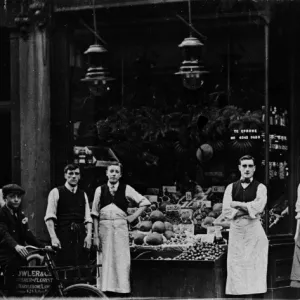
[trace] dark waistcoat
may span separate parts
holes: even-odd
[[[64,186],[60,186],[62,187],[58,187],[59,195],[57,210],[57,226],[67,226],[73,222],[78,223],[83,223],[85,216],[85,202],[86,202],[85,198],[84,191],[77,188],[76,193],[73,193]]]
[[[101,186],[100,206],[100,210],[101,209],[110,204],[113,203],[127,214],[128,202],[125,196],[126,185],[124,184],[119,184],[118,190],[116,191],[114,196],[112,196],[109,190],[109,188],[107,184],[105,184]]]
[[[241,181],[239,180],[233,183],[232,192],[232,200],[234,201],[245,202],[249,202],[253,201],[256,197],[257,189],[259,184],[261,184],[258,181],[254,180],[244,189],[241,184]]]

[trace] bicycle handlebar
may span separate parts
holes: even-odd
[[[32,252],[36,252],[35,253],[37,252],[50,253],[56,253],[56,251],[50,247],[39,248],[31,245],[25,246],[26,249],[30,249],[35,250]]]

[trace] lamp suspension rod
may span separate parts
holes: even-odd
[[[95,0],[93,0],[93,16],[94,30],[96,34],[95,33],[95,44],[97,44],[97,39],[96,35],[98,33],[97,28],[96,12],[95,5]]]
[[[190,27],[191,31],[195,32],[198,36],[204,40],[207,40],[207,37],[202,34],[197,30],[195,29],[193,25],[189,25],[189,24],[183,17],[178,14],[175,15],[185,24]]]
[[[188,0],[188,4],[189,16],[189,23],[190,37],[192,34],[192,26],[193,28],[192,23],[191,8],[191,0]]]

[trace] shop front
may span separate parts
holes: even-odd
[[[299,180],[299,104],[297,100],[299,93],[299,46],[296,38],[300,28],[297,22],[298,4],[290,2],[220,1],[155,1],[129,1],[97,1],[85,4],[57,0],[47,26],[41,26],[30,33],[31,40],[20,38],[20,87],[22,119],[21,135],[22,181],[31,189],[33,183],[41,183],[27,208],[41,214],[34,221],[41,226],[49,187],[63,183],[63,165],[72,162],[80,163],[83,171],[82,186],[87,192],[92,203],[95,188],[106,181],[105,168],[110,161],[120,161],[124,167],[123,180],[148,197],[152,203],[151,207],[131,228],[132,272],[133,297],[198,297],[206,298],[225,297],[227,225],[220,222],[223,194],[228,184],[239,179],[238,159],[246,153],[255,157],[256,167],[255,178],[268,187],[268,204],[261,219],[270,242],[267,298],[297,298],[296,290],[288,287],[294,246],[293,240],[296,193]],[[100,54],[95,66],[87,59],[95,43]],[[42,158],[43,165],[31,164],[36,153]],[[43,76],[39,76],[30,66],[34,63]],[[40,236],[47,236],[40,228]],[[30,80],[31,76],[36,76],[36,81]],[[39,118],[34,114],[38,108]],[[129,214],[136,208],[130,207]]]
[[[132,229],[132,275],[133,295],[140,297],[224,297],[226,276],[226,244],[211,249],[209,229],[220,216],[223,194],[226,186],[239,178],[238,159],[245,154],[253,155],[256,161],[256,178],[268,187],[268,203],[262,218],[270,243],[267,297],[294,297],[296,292],[288,287],[293,251],[294,213],[299,167],[299,127],[296,122],[298,113],[297,88],[299,58],[294,38],[299,29],[295,23],[297,5],[283,3],[269,6],[256,4],[225,6],[198,1],[168,1],[164,4],[143,5],[142,1],[131,6],[121,5],[101,5],[97,3],[88,7],[58,5],[55,14],[56,25],[65,30],[54,33],[52,47],[52,103],[54,110],[62,112],[52,117],[65,121],[53,131],[56,139],[55,153],[66,154],[53,157],[59,173],[66,159],[81,164],[84,171],[83,185],[92,201],[95,188],[105,182],[105,167],[109,161],[120,161],[124,167],[123,180],[147,196],[154,204]],[[89,80],[86,50],[95,42],[107,49],[105,80]],[[183,72],[184,60],[188,61],[189,49],[181,56],[186,41],[193,43],[200,56],[197,76]],[[228,229],[222,227],[222,238],[228,238]],[[196,239],[197,251],[189,250]]]

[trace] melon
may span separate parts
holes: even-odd
[[[141,245],[145,242],[144,241],[145,234],[141,233],[136,233],[133,235],[134,243],[137,245]]]
[[[207,226],[211,226],[213,223],[215,219],[216,218],[210,217],[206,217],[203,222],[202,225]]]
[[[157,210],[153,211],[152,211],[150,215],[150,219],[153,223],[157,221],[162,221],[163,223],[164,219],[164,215],[161,211]]]
[[[139,223],[138,229],[141,231],[145,232],[149,232],[151,230],[152,226],[152,222],[150,221],[143,221]]]
[[[164,222],[166,232],[167,231],[174,231],[173,225],[169,222]]]
[[[164,223],[160,221],[156,221],[153,225],[152,227],[152,231],[154,232],[163,233],[165,232],[165,225]]]
[[[155,232],[148,234],[145,239],[146,243],[150,245],[159,245],[163,244],[163,239],[162,235],[156,232]]]
[[[213,205],[213,211],[219,214],[221,214],[222,210],[222,203],[217,203]]]
[[[175,237],[175,233],[172,231],[165,231],[164,236],[165,236],[167,240],[169,240],[173,237]]]

